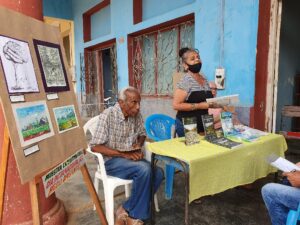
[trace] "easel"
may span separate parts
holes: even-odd
[[[3,179],[0,180],[0,225],[2,221],[3,206],[4,202],[4,192],[6,180],[6,174],[8,162],[8,157],[10,146],[10,140],[7,126],[5,126],[4,133],[4,138],[2,148],[2,155],[0,169],[0,175]],[[29,182],[29,186],[31,202],[32,213],[33,221],[33,225],[42,225],[43,223],[40,203],[39,196],[39,187],[41,180],[42,175],[38,175],[33,180]],[[101,224],[108,225],[106,218],[104,214],[97,194],[95,190],[90,176],[86,165],[84,165],[80,168],[82,174],[88,190],[91,196],[96,207],[96,210],[98,214]]]

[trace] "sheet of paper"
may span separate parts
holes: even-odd
[[[291,162],[281,157],[278,158],[278,159],[273,162],[269,163],[273,166],[284,172],[290,172],[294,170],[300,171],[300,168],[298,166]]]
[[[215,103],[222,106],[237,105],[239,102],[239,95],[237,94],[234,95],[222,96],[221,97],[211,98],[206,99],[207,103]]]

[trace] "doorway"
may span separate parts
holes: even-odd
[[[99,114],[101,112],[108,106],[112,105],[116,102],[116,98],[118,91],[118,81],[116,59],[116,54],[115,41],[110,41],[105,43],[90,47],[85,49],[84,57],[81,61],[82,66],[81,81],[81,95],[82,111],[84,116],[88,117],[92,117]]]
[[[115,93],[112,92],[114,92],[113,77],[112,72],[113,74],[112,67],[111,50],[110,48],[108,49],[101,50],[102,57],[103,73],[103,93],[104,99],[113,98],[114,98]]]
[[[281,118],[281,111],[284,105],[293,105],[300,106],[300,37],[300,13],[299,15],[300,7],[300,1],[296,0],[283,0],[282,3],[281,24],[280,33],[280,40],[278,69],[277,100],[276,114],[275,131],[279,131],[281,129],[291,131],[300,131],[300,123],[299,118]]]

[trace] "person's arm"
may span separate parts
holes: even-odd
[[[139,136],[137,139],[137,143],[133,144],[133,149],[140,150],[141,150],[141,149],[144,144],[146,137],[147,136]]]
[[[178,88],[177,90],[176,88],[173,98],[173,106],[174,110],[185,111],[191,111],[201,109],[207,109],[209,108],[209,104],[207,102],[195,103],[186,103],[185,100],[187,96],[188,93],[187,92],[183,90]]]
[[[136,122],[135,123],[137,135],[137,139],[135,143],[133,143],[133,149],[140,150],[141,150],[146,138],[146,133],[144,125],[144,122],[141,114],[139,113],[136,118]]]
[[[300,188],[300,171],[296,171],[294,172],[287,172],[282,174],[282,175],[287,177],[288,181],[290,182],[293,187],[297,187]]]
[[[91,148],[93,152],[98,152],[106,156],[117,157],[121,157],[133,160],[138,160],[142,159],[143,155],[141,151],[135,151],[125,152],[110,148],[104,145],[107,143],[109,136],[108,138],[109,122],[109,113],[107,112],[99,115],[99,118],[95,132],[90,143]]]
[[[97,145],[91,148],[93,152],[98,152],[104,155],[114,157],[121,157],[133,160],[139,160],[143,158],[143,154],[140,150],[125,152],[120,151],[113,149],[110,148],[104,145]]]

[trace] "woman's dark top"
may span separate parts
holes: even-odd
[[[182,78],[177,84],[177,88],[181,89],[187,92],[188,94],[186,100],[185,98],[185,103],[197,103],[206,102],[206,98],[213,98],[213,96],[210,90],[207,80],[205,78],[205,83],[203,86],[198,83],[191,75],[187,73]],[[176,117],[177,118],[182,122],[182,118],[189,117],[196,117],[197,119],[197,128],[198,132],[202,132],[204,131],[201,117],[201,115],[209,114],[207,109],[197,109],[199,110],[187,111],[178,111]]]

